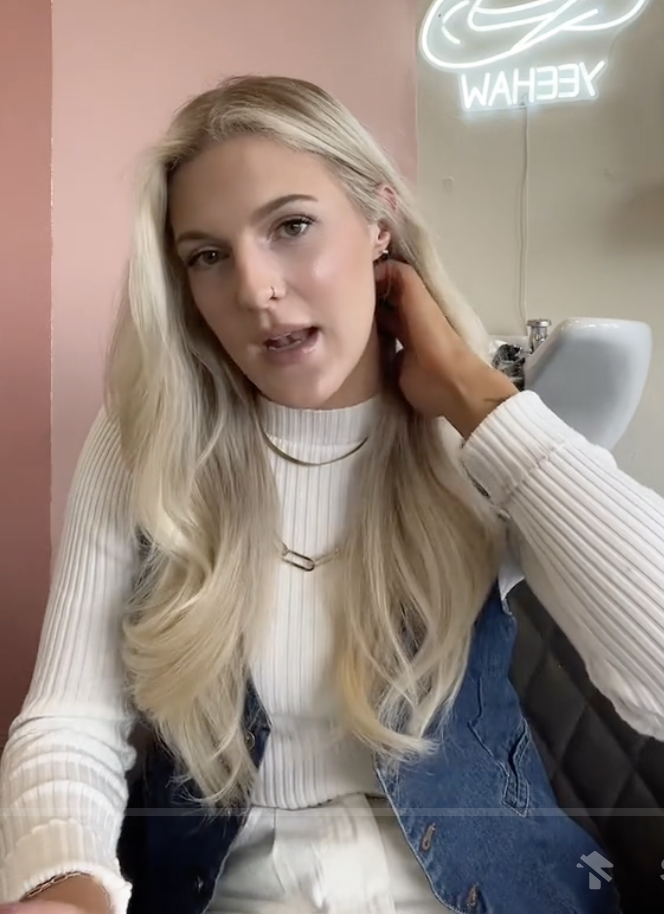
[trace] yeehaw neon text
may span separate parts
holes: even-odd
[[[488,71],[481,73],[463,74],[459,79],[463,108],[468,111],[495,110],[551,102],[594,99],[597,95],[596,80],[606,65],[605,61],[601,61],[591,68],[583,62],[560,65],[525,68],[516,68],[512,70]]]

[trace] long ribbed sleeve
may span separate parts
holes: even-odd
[[[498,407],[479,427],[463,448],[463,461],[469,474],[487,493],[493,504],[510,517],[514,542],[527,583],[578,650],[596,687],[611,700],[619,714],[638,731],[664,741],[664,500],[619,470],[610,452],[593,445],[557,418],[534,392],[524,392]]]
[[[120,611],[133,582],[136,563],[128,514],[128,481],[121,462],[118,433],[103,412],[94,424],[78,464],[69,499],[60,552],[56,565],[33,680],[21,714],[13,723],[0,770],[0,902],[14,901],[52,877],[76,871],[95,877],[111,895],[114,911],[125,911],[130,891],[120,874],[116,858],[116,845],[127,800],[126,773],[135,756],[127,743],[134,717],[124,702],[123,676],[119,654]]]

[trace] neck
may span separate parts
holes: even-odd
[[[375,326],[362,356],[355,368],[332,397],[319,408],[324,409],[337,409],[355,406],[368,401],[375,397],[382,391],[384,383],[383,377],[381,343]]]

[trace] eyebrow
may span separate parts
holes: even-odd
[[[252,215],[251,221],[259,221],[285,206],[295,202],[317,202],[317,198],[313,196],[305,194],[287,194],[275,198],[259,207]],[[186,241],[191,241],[198,242],[212,239],[211,234],[196,230],[189,230],[179,234],[176,239],[176,244],[178,245]]]

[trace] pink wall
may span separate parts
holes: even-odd
[[[51,26],[49,0],[1,0],[0,11],[0,241],[0,632],[0,747],[11,715],[26,689],[45,601],[49,569],[50,443],[50,244]]]
[[[338,95],[372,128],[414,180],[416,164],[415,103],[416,0],[243,0],[183,0],[167,3],[160,0],[55,0],[53,10],[53,182],[53,494],[52,531],[57,540],[63,507],[75,459],[100,400],[102,360],[126,247],[128,212],[134,163],[138,152],[163,129],[175,105],[228,74],[251,72],[275,72],[311,78]]]
[[[416,173],[415,69],[417,0],[169,0],[52,0],[16,0],[0,1],[0,419],[0,741],[27,688],[48,589],[50,543],[57,544],[66,496],[77,455],[100,401],[104,355],[126,249],[134,167],[139,153],[166,125],[175,106],[230,74],[253,72],[290,74],[315,80],[343,99],[386,145],[412,180]]]

